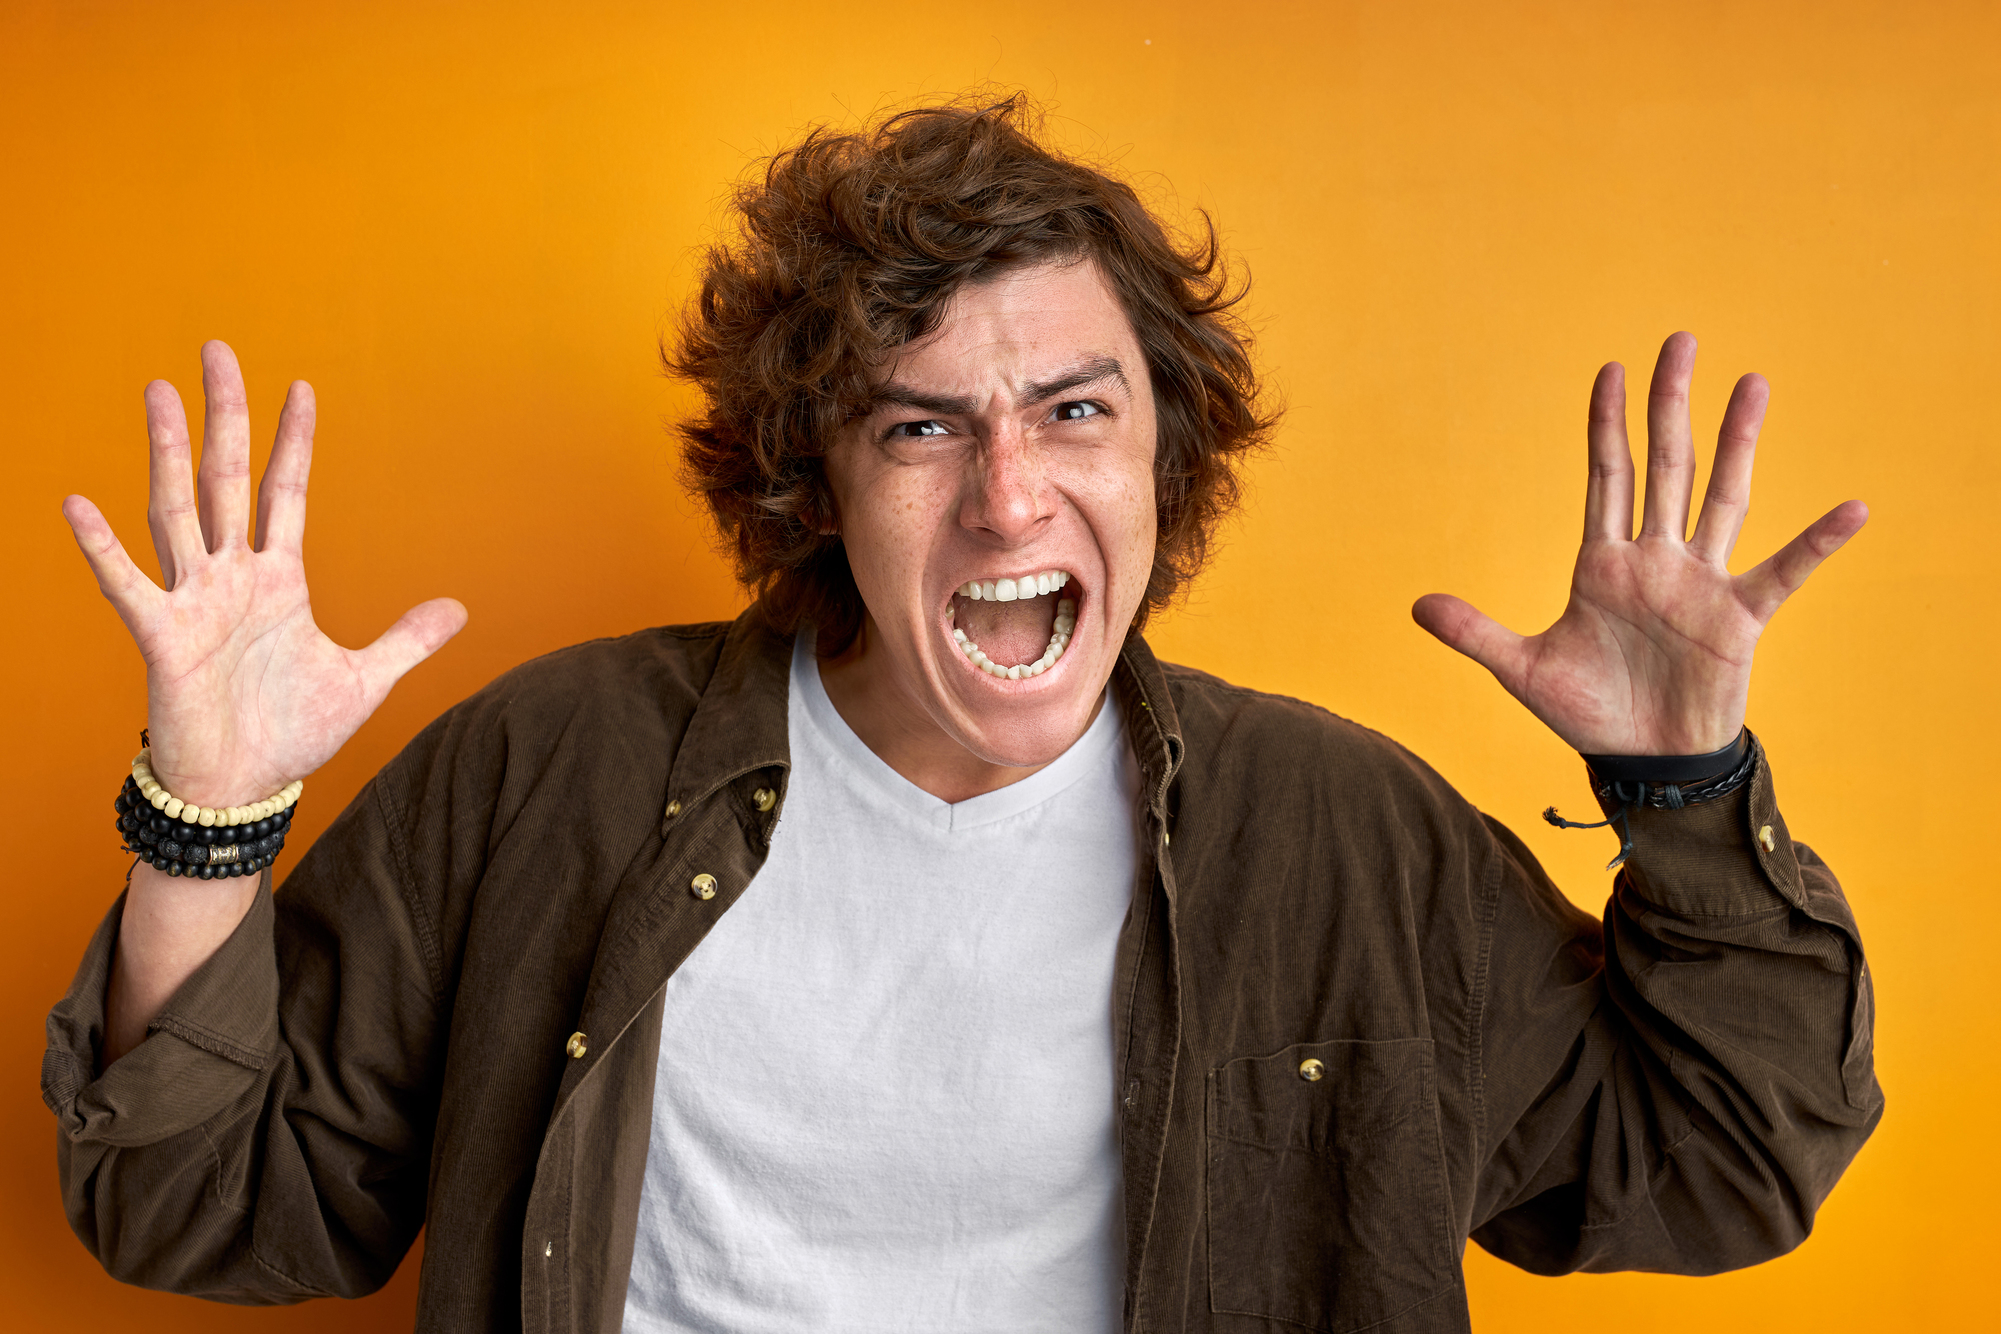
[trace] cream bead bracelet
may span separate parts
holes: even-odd
[[[150,746],[141,749],[132,761],[131,776],[141,795],[153,809],[188,824],[206,827],[244,825],[267,819],[288,809],[297,802],[303,790],[303,780],[295,780],[270,797],[249,805],[218,808],[193,806],[170,794],[155,778],[150,767]]]

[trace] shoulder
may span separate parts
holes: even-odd
[[[1160,664],[1172,695],[1181,729],[1191,755],[1199,750],[1213,754],[1255,752],[1275,760],[1360,767],[1374,774],[1407,774],[1442,783],[1425,763],[1395,741],[1374,730],[1309,701],[1240,686],[1186,665]]]
[[[731,623],[717,622],[659,627],[564,647],[509,669],[434,721],[411,745],[406,760],[450,757],[452,764],[480,768],[517,766],[523,759],[547,763],[560,751],[592,754],[613,760],[672,748],[686,728],[719,663]]]
[[[1390,737],[1311,702],[1240,686],[1188,666],[1161,662],[1184,742],[1183,771],[1193,783],[1215,786],[1221,795],[1255,793],[1274,787],[1287,789],[1317,805],[1331,803],[1358,817],[1368,812],[1399,819],[1441,819],[1453,825],[1480,818],[1470,805],[1428,764]]]
[[[510,722],[532,725],[537,721],[573,718],[580,712],[611,714],[653,712],[679,701],[692,708],[716,670],[731,625],[728,621],[654,627],[623,636],[597,639],[559,649],[511,668],[460,705],[485,713],[504,712]]]

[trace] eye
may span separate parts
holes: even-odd
[[[1088,401],[1072,401],[1058,404],[1052,414],[1052,419],[1059,421],[1074,421],[1097,415],[1103,415],[1104,410],[1100,404]]]
[[[922,438],[948,434],[949,430],[943,423],[935,420],[920,421],[899,423],[891,427],[888,433],[891,438]]]

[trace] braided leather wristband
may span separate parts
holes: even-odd
[[[1621,849],[1606,869],[1614,869],[1626,860],[1634,848],[1628,815],[1632,808],[1676,809],[1725,796],[1748,783],[1756,768],[1757,753],[1749,729],[1744,727],[1729,746],[1703,755],[1681,756],[1631,756],[1585,755],[1594,791],[1602,803],[1618,802],[1618,813],[1604,821],[1588,823],[1564,820],[1552,805],[1544,810],[1542,818],[1557,828],[1583,829],[1620,825]]]
[[[1583,755],[1592,775],[1594,791],[1604,800],[1618,800],[1623,804],[1644,805],[1659,809],[1675,809],[1724,796],[1747,783],[1755,769],[1755,755],[1748,729],[1742,729],[1730,746],[1701,756],[1623,756]]]

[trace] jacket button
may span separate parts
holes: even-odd
[[[1775,840],[1772,826],[1766,825],[1759,829],[1757,836],[1758,840],[1769,854],[1775,851]]]
[[[709,900],[715,897],[717,882],[713,875],[706,873],[702,873],[695,876],[690,883],[690,889],[693,896],[701,900]]]
[[[587,1035],[581,1031],[577,1031],[570,1036],[566,1044],[565,1050],[572,1059],[581,1059],[588,1053],[588,1042]]]
[[[1298,1070],[1299,1076],[1304,1080],[1310,1082],[1318,1081],[1324,1077],[1325,1069],[1323,1062],[1315,1058],[1309,1058],[1300,1063]]]
[[[753,802],[758,812],[768,812],[776,802],[776,794],[769,788],[758,788],[753,795]]]
[[[670,818],[678,816],[682,809],[681,804],[678,800],[671,800],[667,805],[665,809],[665,814]]]

